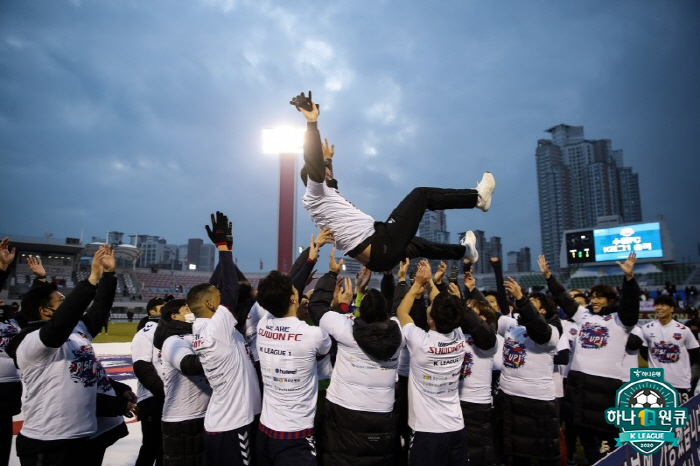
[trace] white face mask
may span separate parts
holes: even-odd
[[[190,324],[195,322],[195,316],[193,313],[189,313],[184,315],[184,319],[186,323],[190,323]]]

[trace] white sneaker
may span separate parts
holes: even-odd
[[[460,240],[460,244],[466,247],[465,257],[473,264],[477,262],[479,257],[478,252],[476,248],[476,238],[473,232],[470,230],[466,232],[465,237]]]
[[[491,200],[494,189],[495,191],[496,184],[494,176],[488,171],[484,173],[484,174],[480,182],[478,182],[476,189],[479,195],[479,199],[476,208],[477,208],[485,212],[489,210],[491,204]]]

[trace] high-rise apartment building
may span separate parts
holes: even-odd
[[[447,230],[446,219],[446,215],[444,210],[432,211],[426,210],[419,225],[419,230],[418,232],[420,237],[436,243],[446,244],[450,244],[450,234]]]
[[[613,150],[610,139],[585,140],[583,126],[560,125],[545,130],[551,134],[551,139],[539,139],[535,155],[536,159],[542,250],[552,267],[558,268],[560,249],[563,232],[570,229],[595,227],[599,216],[619,215],[625,223],[642,221],[638,177],[630,167],[623,167],[623,150]]]

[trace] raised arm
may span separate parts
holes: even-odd
[[[391,315],[392,306],[393,302],[396,285],[394,279],[393,273],[391,270],[383,273],[382,279],[380,283],[380,292],[384,297],[386,302],[387,308],[387,313]]]
[[[319,250],[322,245],[320,242],[315,241],[313,235],[311,235],[308,258],[301,266],[292,279],[293,286],[296,288],[300,296],[302,295],[308,280],[318,259]]]
[[[219,263],[218,272],[210,278],[210,283],[218,288],[221,294],[221,304],[227,308],[236,316],[236,312],[238,297],[238,277],[232,255],[232,243],[229,243],[229,238],[232,238],[232,226],[228,219],[228,217],[221,212],[217,211],[215,216],[211,213],[212,228],[205,224],[205,228],[210,239],[216,246],[219,253]]]
[[[337,262],[335,260],[335,248],[331,248],[329,259],[329,272],[324,275],[317,281],[312,294],[309,300],[309,313],[315,325],[318,325],[324,314],[329,311],[334,297],[334,292],[340,271],[343,263],[343,259]]]
[[[523,295],[522,290],[518,283],[509,276],[507,280],[504,284],[505,288],[511,293],[516,300],[516,306],[520,315],[519,323],[527,329],[528,336],[536,343],[542,345],[550,341],[552,334],[552,328],[544,319],[534,307],[528,298]]]
[[[497,289],[496,292],[496,300],[501,314],[506,315],[510,314],[510,307],[507,299],[505,286],[504,285],[503,269],[501,261],[496,257],[492,257],[490,263],[495,275]]]
[[[313,103],[311,90],[307,98],[303,92],[294,98],[289,102],[303,114],[307,121],[307,128],[304,145],[304,158],[305,164],[304,169],[311,180],[318,183],[323,183],[325,178],[325,168],[320,135],[317,124],[319,109],[317,104]]]
[[[544,255],[538,255],[538,265],[547,282],[548,288],[556,303],[565,313],[569,318],[573,318],[579,307],[579,305],[569,294],[561,283],[552,275],[547,261]]]
[[[641,291],[639,286],[634,276],[634,267],[636,263],[636,253],[632,252],[624,263],[617,262],[625,276],[622,286],[618,316],[621,322],[627,326],[633,326],[637,324],[639,317],[640,302],[639,298]]]
[[[420,263],[416,272],[415,281],[406,294],[397,309],[397,317],[402,327],[414,322],[410,315],[410,312],[415,300],[424,293],[426,285],[431,279],[431,271],[429,266],[427,266],[423,263]]]
[[[10,239],[6,237],[0,240],[0,289],[1,291],[7,278],[9,274],[9,266],[15,258],[16,248],[9,249]]]
[[[92,304],[88,310],[81,319],[85,324],[90,334],[93,338],[98,335],[107,319],[112,308],[116,292],[117,280],[115,272],[115,266],[114,249],[109,247],[102,260],[103,268],[103,275],[99,281],[96,295]]]
[[[93,258],[90,275],[87,279],[79,283],[54,312],[51,319],[39,330],[40,339],[45,346],[52,348],[59,348],[66,342],[88,306],[95,296],[97,284],[103,273],[102,259],[107,253],[107,247],[103,246],[98,249]]]

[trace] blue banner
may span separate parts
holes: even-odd
[[[700,466],[700,395],[692,398],[682,406],[688,409],[688,423],[682,428],[673,429],[673,433],[678,441],[678,446],[665,445],[658,451],[649,455],[643,455],[630,446],[626,445],[617,449],[595,464],[601,466]]]

